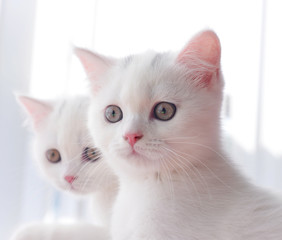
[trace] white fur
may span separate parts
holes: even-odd
[[[69,192],[78,195],[92,194],[93,202],[94,224],[108,227],[112,212],[112,206],[117,194],[117,180],[115,176],[109,168],[101,155],[97,161],[93,162],[83,160],[82,154],[85,147],[92,147],[94,146],[89,136],[86,124],[86,115],[89,103],[89,98],[84,96],[69,97],[46,102],[41,101],[27,97],[19,96],[18,99],[30,117],[31,122],[33,123],[34,137],[33,151],[36,162],[41,171],[44,175],[53,185],[61,190]],[[61,153],[61,161],[57,163],[52,163],[48,161],[45,154],[48,149],[55,149]],[[65,180],[65,176],[75,176],[76,178],[71,184]],[[42,224],[37,224],[43,230],[45,225],[49,227],[44,231],[48,233],[48,229],[52,230],[51,226]],[[57,230],[61,236],[60,228],[58,225]],[[36,224],[32,229],[36,230]],[[66,235],[65,239],[69,239]]]
[[[53,224],[41,223],[34,223],[22,227],[15,232],[11,239],[12,240],[77,240],[81,239],[86,240],[106,240],[110,239],[106,230],[96,226],[92,224],[86,223],[79,223],[67,224],[57,223]]]
[[[249,240],[282,239],[282,200],[248,182],[238,171],[227,157],[221,147],[220,136],[220,122],[219,115],[221,107],[223,82],[220,70],[220,44],[214,32],[206,31],[195,37],[180,54],[167,54],[159,55],[149,52],[124,60],[117,61],[98,78],[89,73],[93,91],[93,99],[89,113],[89,128],[96,145],[100,148],[107,161],[120,179],[120,190],[114,208],[111,231],[113,240],[182,240],[186,239],[225,240]],[[156,119],[151,115],[155,104],[162,101],[172,102],[176,105],[177,111],[173,119],[165,122]],[[123,110],[123,119],[116,123],[108,123],[104,116],[105,108],[109,105],[117,105]],[[141,132],[143,136],[134,146],[135,153],[123,136],[127,133]],[[203,81],[203,76],[211,76],[210,81]]]

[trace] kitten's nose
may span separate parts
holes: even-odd
[[[138,140],[140,140],[143,136],[142,134],[138,133],[127,133],[129,134],[125,134],[124,139],[129,142],[129,144],[133,147]]]
[[[71,184],[77,177],[73,176],[65,176],[64,178],[67,182]]]

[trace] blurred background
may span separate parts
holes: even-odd
[[[282,191],[282,106],[282,79],[281,75],[282,61],[282,2],[278,0],[239,0],[235,1],[217,0],[141,0],[15,0],[0,0],[0,177],[0,239],[8,239],[12,231],[21,224],[33,221],[69,221],[88,217],[88,200],[75,198],[57,191],[41,178],[33,164],[29,148],[31,134],[22,127],[23,118],[12,92],[16,90],[43,99],[55,98],[64,94],[84,93],[87,85],[82,68],[72,52],[72,45],[88,48],[110,56],[119,57],[152,49],[157,51],[180,50],[192,35],[205,28],[210,28],[216,31],[222,43],[222,68],[225,79],[225,101],[222,114],[224,129],[224,142],[231,157],[255,183],[278,191]]]

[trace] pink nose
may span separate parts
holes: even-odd
[[[140,140],[143,136],[142,134],[138,133],[127,133],[129,134],[125,134],[124,139],[129,142],[129,144],[133,147],[138,140]]]
[[[64,178],[68,183],[72,183],[77,177],[73,176],[65,176]]]

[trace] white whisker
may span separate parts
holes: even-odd
[[[202,204],[199,192],[193,180],[187,171],[176,161],[174,157],[173,157],[170,155],[174,152],[173,151],[163,146],[163,150],[164,149],[168,152],[169,158],[170,159],[179,167],[188,178],[188,179],[191,183],[191,184],[193,187],[198,197],[200,204],[201,205],[202,205],[201,202]],[[190,167],[188,166],[186,167],[188,167],[190,171],[192,171]],[[179,175],[182,176],[182,174]]]

